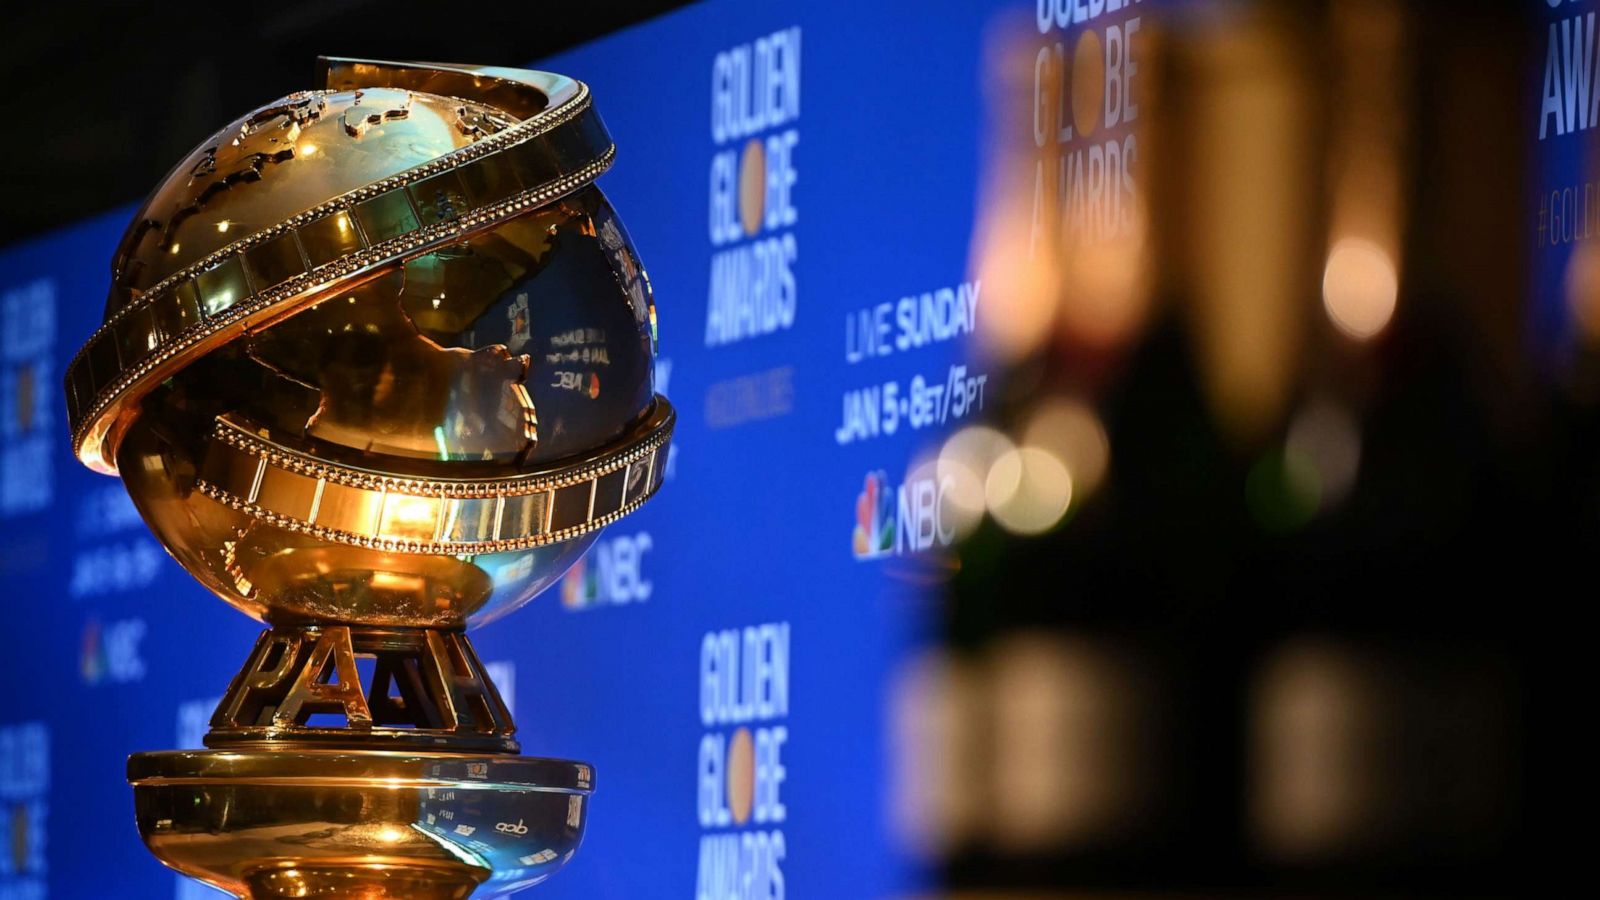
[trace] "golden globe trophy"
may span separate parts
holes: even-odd
[[[140,833],[155,856],[179,871],[245,898],[457,898],[506,895],[550,876],[574,854],[583,833],[594,774],[585,763],[521,757],[510,715],[464,630],[512,612],[558,578],[611,522],[640,506],[660,487],[675,414],[654,389],[655,313],[647,277],[617,217],[593,183],[615,154],[583,83],[549,73],[447,65],[322,60],[322,89],[289,95],[235,121],[182,160],[139,210],[116,254],[104,321],[69,366],[66,384],[75,453],[93,470],[120,475],[145,520],[178,562],[219,597],[268,626],[225,694],[201,751],[142,752],[128,761]]]

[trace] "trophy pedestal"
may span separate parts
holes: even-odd
[[[152,752],[132,756],[128,768],[140,833],[151,852],[169,867],[248,900],[287,898],[341,898],[431,900],[502,896],[546,879],[570,860],[582,837],[593,780],[592,768],[582,763],[494,754],[272,749]]]
[[[519,756],[510,714],[463,632],[345,625],[294,625],[266,630],[214,714],[206,750],[141,753],[129,759],[139,832],[154,855],[178,871],[249,900],[288,898],[446,900],[503,896],[550,877],[572,857],[583,835],[594,770],[585,763]]]

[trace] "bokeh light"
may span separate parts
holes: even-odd
[[[936,464],[938,478],[945,486],[945,515],[950,518],[947,523],[959,537],[967,535],[981,522],[986,510],[985,485],[994,462],[1005,454],[1014,450],[1013,442],[1005,434],[986,426],[977,425],[966,427],[952,434],[943,445]]]
[[[1266,454],[1253,465],[1247,476],[1245,487],[1246,504],[1257,524],[1268,532],[1283,533],[1294,531],[1305,525],[1316,513],[1322,504],[1323,488],[1317,467],[1306,455],[1285,447]]]
[[[1600,248],[1591,243],[1581,245],[1573,250],[1566,269],[1563,288],[1568,311],[1578,335],[1584,342],[1592,344],[1600,341]]]
[[[1395,311],[1398,292],[1398,277],[1394,263],[1387,252],[1370,241],[1348,238],[1337,242],[1328,255],[1322,286],[1324,305],[1331,320],[1340,331],[1358,340],[1367,340],[1377,335],[1388,325]]]
[[[1110,452],[1109,441],[1104,427],[1092,408],[1078,400],[1056,396],[1044,401],[1030,415],[1022,432],[1022,444],[1044,449],[1055,455],[1065,465],[1071,476],[1074,498],[1080,502],[1095,492],[1102,482],[1109,466]]]
[[[1330,402],[1320,401],[1309,405],[1298,413],[1291,423],[1285,445],[1285,454],[1308,462],[1316,469],[1321,495],[1321,506],[1325,509],[1343,501],[1355,484],[1361,460],[1361,440],[1359,428],[1348,412]]]
[[[990,513],[1003,528],[1019,535],[1035,535],[1049,530],[1062,520],[1071,502],[1073,490],[1072,477],[1063,461],[1050,451],[1034,446],[1023,446],[1001,454],[990,468],[985,483],[985,500]]]

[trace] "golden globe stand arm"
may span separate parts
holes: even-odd
[[[655,308],[647,275],[617,217],[593,183],[616,152],[581,83],[554,74],[472,66],[322,59],[321,89],[286,96],[233,122],[182,160],[136,214],[115,257],[105,320],[70,364],[65,382],[75,451],[88,467],[122,477],[142,516],[176,559],[217,596],[268,625],[217,709],[203,750],[135,754],[128,766],[141,836],[166,865],[244,898],[456,898],[506,895],[552,875],[578,848],[595,775],[585,763],[520,757],[511,714],[464,630],[512,612],[562,575],[606,525],[641,505],[661,486],[675,414],[654,390]]]

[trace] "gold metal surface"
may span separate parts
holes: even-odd
[[[117,251],[104,321],[67,368],[66,389],[75,451],[89,468],[121,476],[142,517],[174,557],[218,597],[269,625],[217,709],[204,752],[138,754],[129,763],[142,836],[161,861],[242,897],[497,897],[546,878],[570,858],[581,837],[593,772],[584,764],[516,757],[515,724],[463,631],[517,609],[562,575],[607,525],[648,501],[665,479],[675,412],[654,389],[656,313],[648,277],[616,214],[593,182],[616,153],[582,83],[554,74],[469,66],[324,59],[321,89],[291,95],[242,117],[188,155],[141,207]]]
[[[190,155],[138,213],[116,256],[106,321],[68,365],[67,392],[75,452],[91,468],[114,473],[116,444],[142,391],[207,350],[308,304],[325,291],[352,284],[382,267],[494,226],[589,183],[609,165],[615,152],[581,84],[550,75],[561,102],[520,121],[495,108],[410,90],[370,88],[295,94],[261,108],[228,126]]]
[[[461,632],[341,626],[278,627],[263,633],[250,657],[219,704],[205,739],[208,746],[220,749],[260,749],[276,745],[420,750],[449,749],[517,753],[512,717],[471,644]],[[358,660],[371,660],[371,675],[364,687]]]
[[[582,838],[593,781],[593,769],[581,763],[494,755],[360,751],[210,751],[139,753],[127,765],[140,832],[151,851],[176,870],[244,898],[452,898],[504,896],[546,879],[570,859]]]
[[[674,413],[663,405],[621,441],[597,450],[587,461],[546,472],[522,471],[491,479],[400,478],[328,462],[257,436],[234,419],[222,418],[196,486],[204,495],[257,517],[338,542],[379,549],[454,555],[488,553],[558,542],[597,529],[644,503],[659,485],[666,456],[658,452],[672,429]]]
[[[324,57],[318,60],[318,80],[329,90],[353,90],[388,87],[428,93],[443,96],[467,98],[505,111],[520,118],[527,118],[572,100],[582,86],[577,82],[555,73],[484,66],[429,63],[415,63]]]

